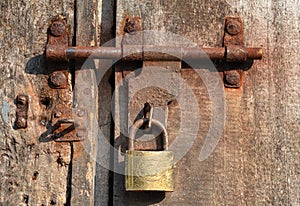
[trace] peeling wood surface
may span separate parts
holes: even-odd
[[[44,103],[42,87],[47,86],[47,72],[46,63],[43,54],[47,39],[48,20],[53,16],[64,15],[68,18],[68,25],[72,36],[73,28],[73,22],[74,6],[73,1],[66,0],[61,2],[55,1],[1,1],[0,6],[1,10],[0,17],[0,63],[1,67],[0,84],[0,117],[0,162],[1,166],[0,173],[1,178],[0,189],[0,205],[60,205],[69,204],[69,191],[68,186],[70,155],[70,147],[69,143],[42,142],[39,137],[47,129],[42,125],[43,119],[43,114],[50,115]],[[15,130],[13,127],[14,123],[16,106],[14,102],[17,95],[22,93],[29,95],[29,102],[28,125],[26,129]]]
[[[299,123],[300,110],[299,53],[297,49],[299,45],[299,1],[237,1],[233,0],[208,2],[199,0],[185,1],[156,1],[142,0],[138,1],[130,0],[128,1],[117,1],[117,13],[116,30],[117,34],[122,34],[123,22],[126,16],[140,16],[143,23],[143,29],[169,31],[183,36],[201,46],[221,46],[224,17],[228,15],[237,15],[242,18],[245,31],[245,45],[250,46],[262,46],[264,50],[264,58],[260,61],[255,61],[250,70],[246,71],[243,80],[243,86],[239,89],[225,89],[226,106],[226,120],[223,134],[214,152],[205,161],[199,161],[198,157],[211,121],[211,102],[204,84],[201,79],[197,79],[191,70],[181,70],[181,75],[191,86],[198,99],[201,121],[198,136],[188,154],[177,163],[175,173],[175,192],[166,194],[138,193],[124,193],[123,178],[114,178],[114,205],[261,205],[300,205],[300,199],[300,132]],[[167,124],[170,135],[176,135],[176,125]],[[168,120],[172,119],[172,112],[176,113],[176,107],[169,109]],[[116,85],[122,77],[123,72],[116,72]]]

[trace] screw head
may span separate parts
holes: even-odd
[[[78,138],[82,138],[84,136],[84,132],[80,131],[79,130],[76,134],[76,135]]]
[[[55,20],[57,21],[53,21],[50,27],[50,31],[52,35],[58,37],[62,35],[62,33],[63,35],[66,29],[65,23],[59,20]]]
[[[90,95],[90,93],[91,93],[89,88],[85,88],[83,91],[84,94],[86,95]]]
[[[78,110],[77,114],[79,117],[83,117],[85,113],[84,110]]]
[[[64,73],[60,71],[55,71],[57,72],[53,72],[50,77],[50,82],[56,87],[60,87],[65,85],[67,80],[67,79]]]
[[[234,70],[235,71],[230,71],[225,74],[225,79],[227,84],[228,83],[230,85],[238,85],[240,81],[240,74],[239,72]]]
[[[241,28],[240,22],[231,20],[227,22],[226,26],[226,30],[229,34],[234,35],[238,34],[240,32]]]

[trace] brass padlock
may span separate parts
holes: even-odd
[[[148,121],[147,119],[138,119],[132,126],[130,130],[129,138],[129,147],[126,153],[126,161],[125,165],[126,177],[125,183],[126,191],[173,191],[174,184],[173,179],[173,171],[174,165],[173,160],[174,156],[172,151],[168,151],[168,137],[166,129],[163,124],[153,118],[151,124],[161,129],[163,134],[163,147],[164,151],[138,151],[134,150],[134,141],[137,131],[142,125]]]

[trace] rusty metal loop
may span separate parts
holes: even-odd
[[[64,124],[73,124],[74,128],[78,127],[80,125],[73,119],[61,119],[57,121],[58,126],[59,125]]]
[[[137,120],[132,126],[131,125],[129,136],[129,145],[128,150],[133,151],[134,149],[134,140],[137,132],[139,128],[141,128],[144,124],[148,122],[149,120],[145,118]],[[168,150],[168,136],[167,131],[163,124],[159,121],[155,119],[152,119],[152,125],[154,125],[162,130],[163,136],[163,148],[164,150]]]

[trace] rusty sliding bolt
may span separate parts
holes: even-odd
[[[89,57],[107,59],[119,59],[123,58],[130,61],[139,60],[160,60],[158,61],[166,60],[189,59],[196,59],[203,60],[209,58],[213,60],[217,60],[236,61],[234,60],[244,61],[248,59],[262,59],[262,48],[247,48],[243,46],[226,47],[204,48],[199,48],[195,47],[189,48],[185,48],[166,46],[137,45],[124,45],[122,49],[121,48],[107,47],[69,47],[57,45],[48,45],[46,51],[46,59],[54,61],[66,61],[70,59],[84,59]]]

